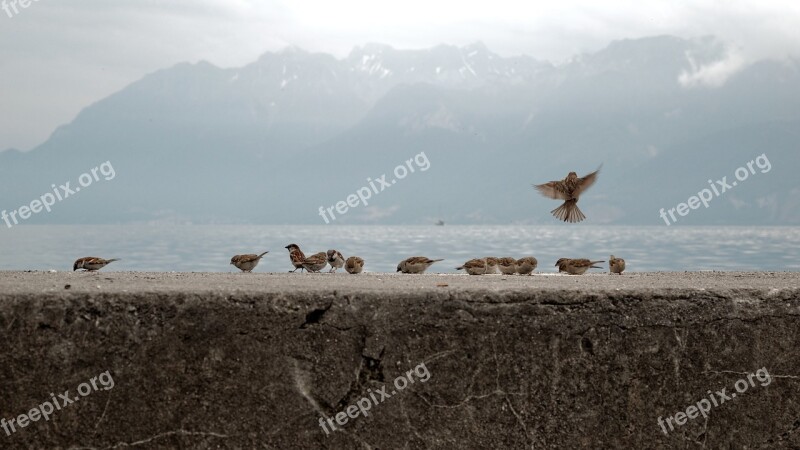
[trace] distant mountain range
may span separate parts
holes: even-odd
[[[83,110],[72,123],[59,127],[47,141],[30,151],[0,151],[0,209],[12,211],[69,180],[75,187],[81,174],[110,160],[116,175],[110,182],[102,179],[23,223],[119,223],[140,222],[197,223],[323,224],[318,207],[332,207],[385,173],[392,179],[394,168],[424,151],[431,168],[413,173],[335,220],[337,224],[382,223],[431,224],[440,218],[447,223],[556,224],[548,212],[559,204],[540,196],[530,185],[562,178],[572,169],[582,175],[603,165],[599,180],[580,200],[589,224],[663,224],[659,208],[672,208],[724,176],[734,181],[734,171],[764,153],[772,165],[768,173],[756,172],[705,207],[679,218],[678,224],[800,224],[800,66],[797,61],[760,61],[742,68],[719,85],[690,84],[685,81],[727,58],[724,46],[711,37],[690,40],[661,36],[612,42],[606,49],[555,65],[524,56],[504,59],[479,43],[461,48],[443,45],[424,50],[399,50],[375,43],[356,48],[344,59],[294,48],[267,54],[243,68],[221,69],[208,63],[182,64],[149,75]]]

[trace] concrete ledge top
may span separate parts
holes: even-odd
[[[775,272],[751,273],[721,272],[654,273],[508,276],[366,274],[160,273],[102,271],[98,273],[48,272],[0,272],[0,411],[0,419],[18,421],[14,432],[0,431],[0,448],[275,448],[279,449],[668,448],[800,448],[797,417],[800,410],[800,273]],[[48,420],[20,423],[55,393],[69,393],[79,403],[62,407]],[[113,390],[97,389],[83,395],[79,388],[103,373],[114,380]],[[424,366],[429,381],[417,374],[401,394],[398,380]],[[691,417],[708,397],[716,400],[708,416]],[[369,400],[369,415],[348,412]],[[370,397],[388,387],[386,402]],[[753,377],[756,372],[769,375],[769,383]]]
[[[675,293],[683,291],[703,291],[728,293],[732,290],[758,291],[768,294],[800,293],[800,272],[634,272],[620,276],[600,272],[577,276],[548,273],[527,276],[440,274],[413,275],[389,273],[338,274],[278,273],[185,273],[143,272],[24,272],[0,271],[0,296],[76,293],[132,294],[141,293],[228,294],[278,294],[285,295],[336,291],[341,294],[363,294],[376,293],[413,294],[421,291],[506,292],[578,291],[601,293],[621,292],[628,293],[662,291]]]

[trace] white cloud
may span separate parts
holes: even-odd
[[[741,54],[735,51],[729,51],[724,58],[707,64],[698,65],[692,55],[686,54],[691,67],[691,71],[684,71],[679,75],[678,80],[681,85],[688,88],[695,87],[721,87],[733,75],[742,70],[746,65],[746,60]]]

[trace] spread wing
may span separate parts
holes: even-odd
[[[564,190],[564,183],[557,181],[551,181],[547,183],[534,186],[543,196],[554,199],[568,200],[570,197]]]
[[[581,193],[585,191],[594,184],[597,178],[600,169],[597,170],[577,180],[577,187],[573,195],[576,197],[580,195]]]

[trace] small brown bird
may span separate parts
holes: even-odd
[[[498,258],[494,257],[487,257],[483,259],[485,259],[487,264],[485,273],[488,275],[489,274],[494,274],[498,273],[498,262],[499,262]]]
[[[616,258],[614,255],[610,255],[609,263],[609,267],[610,273],[615,273],[621,275],[625,268],[625,260],[620,258]]]
[[[334,272],[339,268],[343,267],[345,263],[343,256],[339,251],[332,249],[327,251],[327,262],[330,264],[331,268],[328,273]]]
[[[466,262],[461,266],[456,268],[456,270],[464,270],[470,275],[484,275],[486,272],[487,263],[485,258],[481,258],[477,259],[472,259]]]
[[[516,274],[517,270],[516,263],[516,259],[509,257],[504,257],[498,259],[497,267],[501,274],[507,275],[511,275]]]
[[[258,264],[263,256],[268,253],[268,251],[259,255],[253,254],[237,255],[231,258],[230,264],[235,266],[244,272],[251,272]]]
[[[345,265],[345,269],[348,273],[353,274],[357,274],[361,273],[363,269],[364,261],[362,258],[355,256],[351,256],[346,260]]]
[[[303,262],[305,259],[305,255],[300,249],[298,245],[294,244],[290,244],[284,248],[289,250],[290,261],[293,265],[295,269],[289,272],[296,272],[297,269],[301,269],[301,273],[303,270]]]
[[[419,274],[424,272],[435,262],[443,261],[443,259],[437,259],[433,260],[426,257],[417,256],[408,258],[400,262],[397,267],[397,272],[413,274]]]
[[[555,217],[566,222],[574,223],[582,221],[586,218],[577,206],[577,202],[580,195],[588,189],[596,180],[600,169],[580,179],[575,172],[570,172],[564,180],[558,181],[551,181],[547,183],[534,186],[543,196],[559,200],[564,200],[564,203],[559,207],[551,211]]]
[[[97,271],[114,261],[118,261],[120,259],[112,259],[106,260],[102,258],[96,257],[85,257],[79,259],[75,261],[73,267],[73,271],[80,269],[84,269],[89,272],[93,271]]]
[[[588,259],[578,259],[560,258],[555,265],[559,268],[559,272],[565,272],[572,275],[582,275],[590,268],[602,268],[593,264],[606,262],[604,261],[591,261]]]
[[[319,252],[304,259],[302,264],[303,268],[309,272],[320,272],[327,264],[327,254],[324,252]]]
[[[520,275],[530,275],[537,266],[539,261],[534,257],[523,257],[516,261],[517,270]]]

